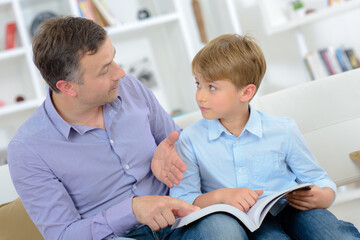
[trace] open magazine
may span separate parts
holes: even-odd
[[[236,217],[252,232],[259,228],[266,215],[275,203],[285,195],[290,192],[301,189],[304,190],[310,188],[308,187],[314,184],[308,183],[303,183],[285,190],[278,192],[263,198],[258,199],[256,203],[252,206],[248,212],[244,212],[233,206],[226,204],[216,204],[203,208],[188,215],[184,217],[176,219],[175,223],[172,225],[172,229],[178,228],[188,224],[197,220],[209,214],[217,212],[225,212],[231,214]]]

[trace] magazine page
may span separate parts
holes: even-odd
[[[247,215],[253,220],[256,225],[260,226],[263,220],[268,212],[275,203],[281,198],[288,193],[298,189],[304,188],[309,186],[313,184],[310,183],[303,183],[305,184],[300,184],[282,191],[273,194],[263,198],[258,199],[258,200],[255,205],[252,206],[248,212]]]
[[[201,209],[181,218],[177,218],[171,229],[179,228],[207,215],[216,212],[224,212],[229,213],[233,215],[239,219],[245,225],[250,229],[252,229],[256,227],[252,221],[249,218],[246,213],[233,206],[226,204],[215,204]]]
[[[216,212],[224,212],[232,214],[236,217],[252,232],[258,229],[266,215],[274,204],[281,198],[288,193],[298,189],[305,188],[312,185],[310,182],[305,184],[300,184],[285,190],[276,193],[263,198],[258,199],[256,203],[252,206],[248,212],[244,212],[233,206],[226,204],[215,204],[201,209],[186,216],[181,218],[177,218],[175,222],[172,226],[172,229],[178,228],[186,225],[192,222],[209,214]]]

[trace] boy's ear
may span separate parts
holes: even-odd
[[[59,80],[56,84],[56,87],[62,92],[67,95],[71,97],[75,97],[77,94],[76,90],[73,85],[73,82],[71,82],[63,80]]]
[[[249,102],[252,99],[256,92],[256,86],[253,84],[249,84],[247,85],[241,90],[242,92],[241,100],[245,102]]]

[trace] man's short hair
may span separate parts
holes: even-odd
[[[90,54],[95,54],[100,46],[105,42],[107,34],[103,27],[88,19],[77,17],[63,17],[59,18],[52,18],[43,22],[35,34],[33,41],[33,60],[38,69],[39,69],[42,76],[54,92],[60,92],[56,85],[59,80],[73,81],[81,84],[82,82],[81,78],[82,74],[80,67],[80,59],[85,53]]]

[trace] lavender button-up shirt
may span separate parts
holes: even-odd
[[[44,102],[27,122],[21,126],[9,145],[8,150],[8,157],[10,172],[16,189],[27,211],[34,222],[46,239],[100,239],[124,236],[127,231],[140,225],[132,211],[132,200],[133,196],[154,195],[164,195],[168,194],[168,188],[154,177],[151,171],[150,165],[154,151],[159,143],[173,130],[179,130],[170,117],[161,107],[151,92],[132,76],[127,75],[120,80],[118,97],[114,102],[104,105],[103,109],[106,131],[98,128],[72,125],[64,121],[57,112],[52,103],[50,90]]]

